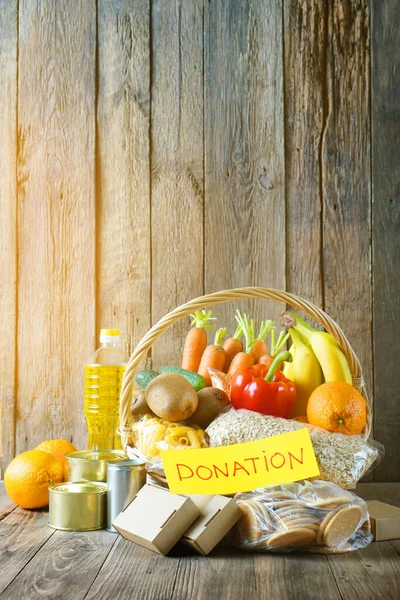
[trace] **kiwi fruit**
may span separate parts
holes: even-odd
[[[153,379],[147,386],[145,392],[145,399],[150,409],[159,417],[168,421],[174,422],[187,420],[195,411],[198,405],[198,396],[193,386],[181,375],[173,373],[163,373]]]
[[[227,394],[221,389],[211,387],[207,387],[197,392],[198,401],[198,405],[196,410],[187,421],[190,424],[195,424],[204,429],[209,425],[224,408],[230,404]]]
[[[149,407],[146,401],[145,396],[145,390],[136,390],[132,395],[131,409],[131,413],[133,417],[137,417],[141,416],[145,414],[153,414]]]

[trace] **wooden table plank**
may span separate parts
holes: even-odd
[[[399,556],[400,554],[400,539],[396,539],[398,540],[390,540],[390,543],[397,553]]]
[[[85,600],[104,600],[108,599],[129,600],[160,600],[166,598],[178,599],[174,592],[174,583],[177,576],[180,560],[180,556],[170,556],[166,558],[119,537],[98,575]]]
[[[263,599],[267,598],[283,600],[307,600],[317,598],[323,598],[327,600],[340,599],[340,595],[327,561],[326,556],[296,553],[272,554],[265,555],[255,554],[254,559],[258,598]]]
[[[0,596],[1,600],[44,598],[68,600],[79,600],[84,598],[117,538],[116,535],[105,530],[88,532],[71,532],[55,531],[48,542],[41,547],[35,555]],[[53,531],[48,526],[48,530]]]
[[[4,485],[4,481],[0,481],[0,521],[2,520],[10,513],[15,509],[17,505],[7,496]]]
[[[375,600],[379,599],[386,600],[397,600],[400,596],[400,560],[398,555],[390,542],[373,543],[363,550],[342,554],[328,556],[328,560],[343,600]]]
[[[135,600],[185,599],[196,589],[196,600],[207,600],[212,597],[236,600],[294,599],[299,600],[320,597],[329,600],[377,599],[394,600],[399,592],[399,570],[400,540],[372,544],[362,551],[335,556],[310,555],[298,553],[265,555],[243,553],[222,543],[207,557],[201,557],[193,554],[183,546],[177,545],[168,557],[161,556],[105,531],[78,533],[54,531],[47,526],[47,511],[26,511],[18,507],[0,523],[0,600],[49,598],[101,600],[130,599],[134,593]],[[359,485],[357,491],[361,496],[374,498],[395,503],[400,484],[366,483]],[[5,493],[4,488],[0,483],[0,512],[3,505],[14,506]]]
[[[173,598],[184,599],[190,597],[191,591],[196,590],[196,600],[207,600],[211,598],[222,598],[226,600],[238,600],[242,598],[250,598],[257,597],[257,591],[254,567],[254,556],[239,551],[221,544],[206,557],[195,555],[184,556],[180,562],[174,588]]]
[[[1,521],[0,534],[0,563],[2,567],[0,570],[0,592],[4,591],[17,575],[34,556],[47,540],[53,535],[54,531],[48,525],[48,513],[43,511],[28,511],[18,507]]]

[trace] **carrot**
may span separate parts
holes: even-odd
[[[237,354],[243,350],[243,345],[240,339],[243,333],[242,329],[239,324],[233,336],[229,338],[224,342],[223,347],[225,351],[226,355],[225,360],[224,371],[226,374],[228,370],[233,359]]]
[[[206,329],[215,329],[209,324],[217,319],[212,317],[212,311],[207,311],[204,309],[200,311],[196,311],[194,315],[191,316],[193,320],[191,323],[192,327],[187,334],[184,345],[182,361],[182,368],[197,373],[203,353],[207,345],[207,334]]]
[[[256,362],[256,364],[261,356],[269,353],[269,349],[267,344],[265,340],[274,325],[273,321],[269,320],[263,322],[262,320],[259,333],[252,347],[252,354]]]
[[[255,364],[254,357],[249,353],[243,352],[239,352],[233,359],[228,372],[229,375],[233,375],[237,370],[245,366],[252,366]]]
[[[258,364],[263,364],[267,366],[269,368],[271,365],[274,359],[269,353],[267,353],[263,355],[258,359]]]
[[[274,359],[277,355],[283,346],[287,341],[289,337],[289,332],[285,335],[282,330],[275,345],[275,335],[274,328],[272,328],[271,333],[271,354],[267,353],[261,356],[258,360],[258,364],[265,364],[269,369]],[[277,365],[279,369],[283,365]]]
[[[251,352],[252,347],[254,343],[254,322],[252,319],[250,322],[246,314],[242,316],[238,310],[235,317],[239,325],[242,328],[246,343],[245,351],[242,351],[236,354],[232,361],[227,374],[231,375],[240,368],[244,366],[251,366],[255,364],[254,358]]]
[[[208,368],[210,368],[222,371],[225,363],[225,351],[222,346],[222,340],[226,334],[226,328],[221,328],[216,331],[214,344],[207,346],[203,353],[198,371],[198,373],[206,379],[208,385],[211,386],[211,377]]]

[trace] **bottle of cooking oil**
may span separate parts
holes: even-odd
[[[122,380],[128,358],[120,343],[120,331],[116,329],[102,329],[100,333],[100,346],[85,366],[84,409],[88,430],[88,449],[93,451],[111,449],[122,449],[120,437],[116,432],[119,422],[119,399]]]

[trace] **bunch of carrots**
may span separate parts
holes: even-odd
[[[197,372],[207,380],[208,385],[212,385],[209,369],[219,370],[230,375],[243,366],[250,366],[260,363],[270,366],[274,359],[290,336],[282,331],[275,343],[275,326],[272,320],[261,321],[259,332],[255,337],[255,327],[253,319],[249,319],[247,315],[236,311],[237,328],[233,335],[223,342],[226,335],[226,328],[215,329],[212,324],[216,319],[212,317],[212,312],[204,309],[192,315],[192,327],[189,331],[185,341],[183,353],[182,368],[193,372]],[[207,345],[207,329],[215,331],[214,344]],[[265,340],[269,334],[271,339],[270,348]],[[244,344],[240,340],[244,336]]]

